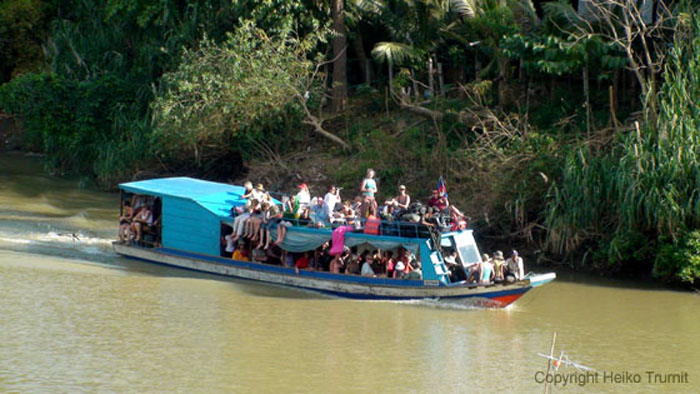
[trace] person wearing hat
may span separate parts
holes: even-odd
[[[251,192],[252,198],[252,199],[256,199],[260,202],[262,203],[262,202],[267,200],[267,194],[262,184],[258,182],[255,189]]]
[[[503,251],[497,250],[494,254],[493,260],[492,261],[494,265],[495,277],[495,281],[500,281],[504,279],[505,275],[504,270],[505,272],[505,261],[503,255]]]
[[[525,275],[524,274],[524,268],[523,259],[519,256],[517,251],[513,250],[510,258],[506,262],[506,269],[508,275],[513,275],[516,280],[523,280]]]

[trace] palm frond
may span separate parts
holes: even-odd
[[[449,0],[450,8],[455,12],[461,17],[467,18],[471,18],[475,17],[477,10],[476,0]]]
[[[413,47],[406,44],[395,42],[378,42],[372,50],[372,55],[378,62],[388,62],[395,65],[400,65],[409,60],[415,56],[415,51]]]

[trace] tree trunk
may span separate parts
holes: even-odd
[[[364,49],[362,36],[359,30],[357,30],[354,35],[352,42],[355,52],[358,58],[359,65],[361,69],[362,73],[365,77],[365,82],[368,83],[370,82],[370,64],[367,57],[366,53]]]
[[[331,10],[333,22],[333,28],[335,35],[332,42],[333,50],[333,64],[332,87],[333,85],[332,109],[335,113],[345,108],[347,97],[346,59],[346,35],[344,17],[344,0],[333,0]]]

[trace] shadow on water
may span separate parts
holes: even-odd
[[[589,286],[634,290],[657,291],[675,291],[684,292],[687,290],[681,288],[668,285],[658,282],[636,278],[607,277],[579,271],[575,271],[566,267],[533,266],[533,270],[540,273],[547,272],[555,272],[557,275],[556,281]]]

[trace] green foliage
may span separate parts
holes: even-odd
[[[37,71],[40,65],[41,53],[41,44],[46,33],[46,25],[44,19],[52,5],[36,0],[5,0],[0,3],[0,84],[9,80],[13,76],[28,72]]]
[[[655,260],[653,272],[654,276],[663,280],[671,282],[679,281],[688,282],[694,284],[696,279],[700,279],[700,230],[696,230],[689,233],[685,234],[677,240],[664,243],[660,246]]]
[[[700,132],[700,116],[694,103],[700,100],[700,19],[697,15],[688,23],[679,25],[660,91],[658,124],[645,127],[629,135],[620,135],[615,148],[597,155],[585,148],[568,155],[561,182],[550,189],[546,223],[549,230],[548,244],[553,250],[561,252],[572,251],[588,240],[601,241],[609,245],[607,259],[621,263],[632,256],[624,256],[617,245],[624,243],[627,234],[639,233],[650,234],[650,238],[670,239],[675,247],[693,249],[683,240],[684,235],[700,227]],[[678,255],[658,259],[655,272],[662,277],[675,277],[691,282],[698,271],[695,260],[678,261]],[[664,249],[664,257],[673,254]]]
[[[93,80],[80,82],[63,78],[52,74],[25,74],[0,87],[0,107],[21,117],[32,147],[43,152],[50,168],[63,172],[93,173],[92,167],[99,155],[101,148],[115,139],[121,131],[114,128],[110,108],[122,106],[127,107],[133,105],[130,88],[117,78],[109,75]]]
[[[185,51],[178,69],[163,76],[163,91],[155,100],[153,106],[154,117],[157,123],[156,135],[163,151],[180,152],[190,152],[199,161],[204,149],[222,138],[250,136],[265,129],[266,122],[301,113],[298,103],[305,102],[311,105],[320,98],[321,88],[315,79],[314,63],[306,57],[324,37],[323,33],[310,35],[302,39],[293,38],[290,31],[271,37],[248,21],[243,24],[221,44],[215,43],[205,37],[195,49]],[[310,97],[306,102],[305,95]]]

